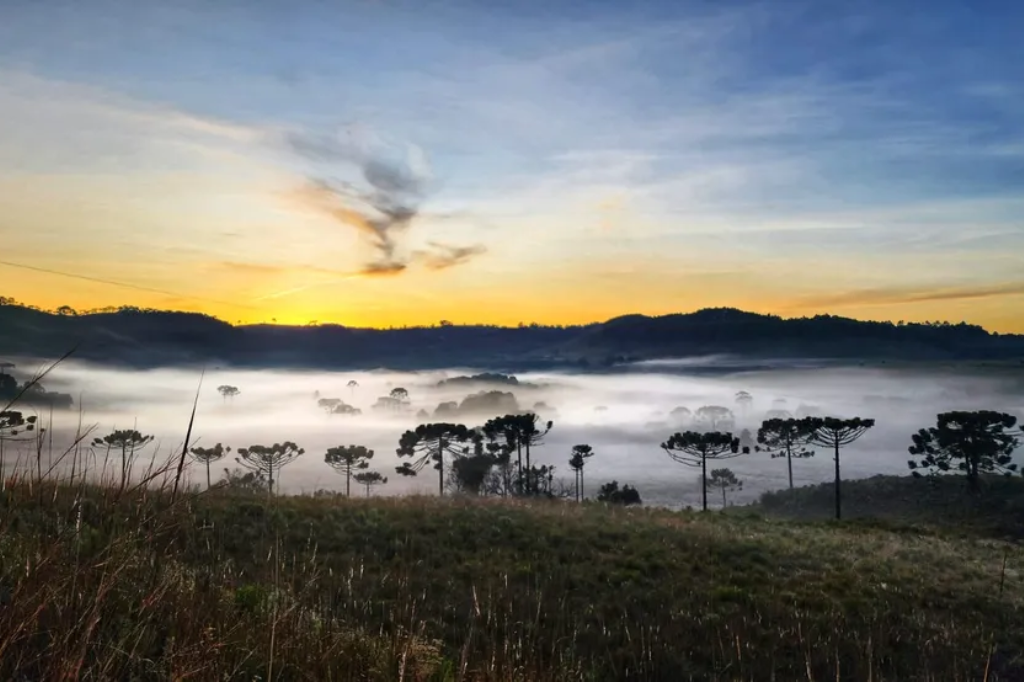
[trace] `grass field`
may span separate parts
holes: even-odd
[[[527,503],[438,498],[360,499],[255,496],[220,491],[171,497],[170,492],[21,481],[10,484],[0,501],[0,679],[298,680],[982,680],[1022,680],[1024,643],[1024,549],[1000,542],[866,526],[766,520],[758,517],[609,508],[597,504]]]

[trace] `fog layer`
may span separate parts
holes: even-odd
[[[935,413],[952,409],[994,409],[1024,415],[1019,378],[999,371],[884,369],[776,369],[761,372],[685,375],[679,365],[645,366],[642,372],[601,375],[573,374],[518,374],[518,385],[442,381],[480,371],[455,368],[445,372],[401,373],[306,373],[286,371],[207,371],[200,390],[200,373],[175,370],[124,371],[70,362],[57,367],[44,381],[46,389],[72,393],[76,409],[52,413],[53,446],[46,444],[44,458],[57,455],[82,425],[95,428],[88,440],[116,429],[135,428],[156,438],[142,453],[136,471],[181,449],[197,389],[199,397],[191,444],[207,447],[219,442],[233,448],[291,440],[307,452],[281,473],[281,491],[294,493],[344,489],[344,479],[323,463],[324,451],[335,445],[364,445],[376,451],[371,468],[389,477],[389,483],[373,491],[380,495],[419,493],[436,494],[436,474],[428,468],[412,479],[395,475],[397,442],[403,431],[427,421],[457,421],[473,427],[502,412],[433,416],[439,405],[483,391],[512,392],[519,407],[555,423],[542,446],[533,449],[534,463],[555,465],[555,478],[570,484],[574,476],[567,463],[573,444],[588,443],[597,451],[586,467],[587,495],[594,496],[600,484],[613,480],[637,486],[645,503],[673,507],[699,504],[699,471],[675,464],[659,447],[673,432],[686,428],[672,411],[682,406],[693,412],[704,405],[721,405],[735,411],[737,434],[747,428],[754,436],[767,410],[814,410],[821,414],[875,418],[878,425],[843,453],[843,478],[905,473],[910,433],[934,423]],[[730,501],[750,501],[763,491],[787,486],[784,461],[757,452],[725,462],[745,484]],[[796,485],[829,480],[832,475],[831,453],[819,450],[814,457],[793,462]],[[5,443],[6,468],[36,466],[30,443]],[[334,398],[361,410],[361,414],[331,414],[319,401]],[[373,405],[399,386],[408,392],[407,406]],[[217,464],[215,478],[236,465],[233,453]],[[191,464],[189,475],[193,483],[205,482],[205,472]],[[239,388],[239,395],[225,399],[217,389],[224,384]],[[749,393],[753,401],[744,407],[735,400],[740,390]],[[50,413],[39,412],[41,422],[50,422]]]

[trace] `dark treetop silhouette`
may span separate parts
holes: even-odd
[[[702,510],[707,511],[707,494],[708,482],[707,459],[717,460],[734,457],[748,452],[740,448],[739,439],[732,436],[732,434],[713,431],[703,433],[688,431],[681,433],[675,433],[661,446],[672,459],[685,465],[701,468],[702,495]]]
[[[856,441],[868,430],[873,427],[876,422],[872,419],[853,418],[845,419],[832,417],[818,418],[813,416],[802,419],[803,427],[810,433],[809,442],[820,446],[831,447],[834,451],[834,465],[835,517],[838,521],[841,517],[841,491],[840,452],[841,448]]]
[[[396,452],[399,457],[414,458],[413,462],[405,462],[396,468],[397,473],[407,476],[415,476],[429,461],[433,461],[439,477],[439,495],[444,495],[444,458],[446,454],[453,458],[469,453],[469,445],[478,435],[463,424],[439,423],[418,425],[414,430],[406,431],[402,436]]]
[[[800,419],[786,418],[771,418],[765,420],[759,429],[757,434],[758,450],[768,452],[774,458],[785,457],[787,464],[789,489],[794,489],[792,458],[807,458],[813,456],[814,452],[803,446],[809,445],[813,432],[811,424]]]
[[[369,461],[374,457],[374,451],[363,446],[352,445],[348,446],[338,446],[328,449],[325,455],[325,462],[334,469],[346,477],[346,496],[351,496],[351,480],[354,474],[369,468]]]
[[[1012,453],[1021,444],[1018,435],[1013,430],[1017,422],[1016,416],[993,411],[956,411],[938,414],[936,426],[921,430],[912,436],[913,443],[909,449],[910,454],[919,457],[921,461],[909,460],[908,465],[916,476],[921,468],[944,472],[950,471],[954,466],[965,473],[970,487],[976,490],[980,473],[1001,473],[1009,475],[1017,471],[1017,465],[1012,462]]]
[[[214,446],[209,448],[195,447],[190,450],[189,453],[195,461],[205,464],[207,483],[207,489],[211,489],[211,480],[210,469],[212,463],[218,461],[231,451],[230,447],[224,447],[220,442]]]
[[[280,488],[279,474],[283,468],[305,453],[303,449],[293,442],[287,441],[269,446],[259,445],[252,445],[247,448],[239,448],[237,452],[239,456],[236,460],[240,465],[261,476],[266,476],[268,494],[273,494],[275,478]]]

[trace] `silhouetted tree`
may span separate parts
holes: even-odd
[[[627,484],[620,489],[617,480],[601,485],[596,499],[601,502],[626,506],[639,505],[642,501],[637,489]]]
[[[459,414],[459,404],[454,401],[448,401],[439,404],[434,410],[433,417],[437,419],[451,419],[456,418]]]
[[[217,390],[221,394],[225,401],[232,399],[240,393],[240,391],[237,387],[229,385],[220,385]]]
[[[709,480],[709,484],[713,487],[721,490],[722,498],[722,504],[723,510],[727,505],[727,500],[726,495],[727,491],[733,491],[742,489],[742,483],[729,468],[725,468],[712,470]]]
[[[587,460],[595,454],[592,447],[586,443],[573,446],[569,464],[575,474],[575,498],[577,502],[581,501],[585,495],[584,480],[584,468]]]
[[[495,458],[487,452],[478,451],[473,454],[453,458],[450,470],[449,478],[450,486],[458,492],[463,492],[475,495],[481,494],[496,462]]]
[[[702,494],[702,510],[707,511],[707,487],[708,483],[707,460],[714,460],[730,458],[747,452],[741,450],[739,440],[730,433],[716,432],[698,432],[689,431],[681,433],[675,433],[661,446],[672,459],[684,465],[701,468]]]
[[[345,403],[341,402],[331,410],[331,414],[355,416],[362,414],[361,410]]]
[[[694,415],[694,419],[696,423],[706,430],[712,432],[730,432],[735,426],[735,417],[732,411],[727,408],[722,406],[711,405],[699,408]]]
[[[348,381],[347,386],[350,390],[350,395],[354,396],[356,390],[359,386],[359,384],[355,379]]]
[[[350,497],[350,485],[353,474],[369,468],[369,461],[374,457],[374,452],[363,446],[349,445],[351,446],[337,446],[328,449],[325,455],[325,462],[331,467],[346,477],[346,497]]]
[[[8,361],[0,361],[0,376],[5,376],[9,370],[12,370],[16,368],[16,364],[12,363]]]
[[[459,413],[464,415],[473,414],[502,414],[519,413],[519,406],[518,401],[512,392],[492,391],[483,391],[466,396],[459,405],[458,409]]]
[[[92,444],[95,447],[105,447],[108,452],[121,450],[122,460],[120,490],[124,490],[127,484],[131,468],[137,451],[143,448],[154,439],[154,435],[144,435],[136,430],[115,430],[106,436],[95,438]]]
[[[323,409],[328,413],[332,413],[337,406],[343,404],[342,400],[338,398],[320,398],[317,402],[318,406]]]
[[[809,443],[813,432],[806,421],[792,418],[782,419],[766,419],[758,430],[757,440],[759,444],[758,449],[768,452],[772,458],[786,457],[788,473],[789,488],[791,491],[794,487],[792,458],[806,458],[814,456],[814,451],[804,447]]]
[[[672,420],[674,425],[683,426],[689,425],[693,418],[693,414],[691,410],[684,406],[679,406],[670,411],[669,415]]]
[[[409,394],[406,388],[399,387],[391,389],[389,396],[395,401],[398,406],[405,406],[409,401]]]
[[[372,409],[379,411],[385,411],[394,412],[401,408],[402,405],[400,401],[390,396],[380,396],[372,407]]]
[[[921,430],[912,436],[913,443],[909,448],[909,454],[919,457],[921,461],[909,460],[907,464],[916,476],[920,475],[918,469],[925,468],[948,473],[954,466],[965,473],[971,490],[977,490],[980,472],[1010,475],[1017,471],[1017,465],[1011,461],[1013,452],[1021,443],[1013,430],[1017,423],[1017,418],[1011,414],[987,411],[955,411],[938,414],[936,426]]]
[[[527,493],[537,492],[537,481],[532,477],[531,460],[531,448],[542,445],[544,437],[553,427],[553,421],[541,422],[539,417],[532,412],[520,415],[516,415],[514,420],[517,426],[517,443],[524,447],[525,457],[525,462],[528,473],[526,480]]]
[[[784,409],[774,409],[774,408],[765,412],[764,417],[765,420],[784,420],[793,418],[793,415],[788,411]]]
[[[454,458],[468,453],[470,444],[476,436],[475,432],[461,424],[441,423],[431,423],[417,426],[415,430],[406,431],[402,436],[396,453],[401,457],[417,458],[412,462],[406,462],[395,469],[398,474],[414,477],[428,462],[433,461],[439,476],[439,496],[444,494],[444,458],[446,454]]]
[[[32,437],[24,435],[35,431],[37,419],[35,415],[26,417],[19,411],[8,410],[0,412],[0,490],[6,489],[6,481],[4,469],[5,447],[5,442],[27,440]]]
[[[753,397],[747,391],[741,390],[735,394],[735,401],[739,409],[741,415],[747,416],[753,403]]]
[[[841,518],[841,485],[840,462],[840,449],[858,440],[866,431],[874,426],[874,419],[851,418],[847,419],[831,417],[809,417],[802,420],[804,427],[810,432],[809,443],[832,448],[834,452],[834,463],[835,477],[834,481],[835,499],[835,516],[837,520]]]
[[[369,498],[371,487],[387,484],[389,479],[376,471],[364,471],[355,474],[353,478],[365,487],[366,495]]]
[[[212,463],[218,461],[224,457],[226,453],[230,453],[230,447],[224,447],[220,442],[214,446],[209,448],[195,447],[190,450],[191,457],[196,461],[205,465],[207,482],[207,489],[211,489],[211,480],[210,467]]]
[[[306,452],[295,443],[288,441],[267,446],[263,445],[252,445],[247,448],[238,448],[237,452],[239,456],[236,460],[241,466],[266,477],[268,494],[273,494],[275,479],[279,479],[280,470]]]

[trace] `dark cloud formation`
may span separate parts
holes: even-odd
[[[308,174],[300,194],[306,202],[366,236],[375,250],[375,257],[362,267],[361,275],[394,275],[403,272],[411,262],[411,257],[401,254],[400,241],[419,215],[430,183],[430,172],[425,156],[418,148],[408,147],[400,153],[381,144],[361,143],[349,136],[341,137],[301,134],[292,134],[286,139],[290,148],[306,160],[317,166],[317,170]],[[430,269],[441,269],[461,264],[485,250],[482,246],[458,247],[431,243],[432,251],[418,253]],[[360,189],[355,183],[335,177],[329,173],[346,167],[356,169],[367,189]]]

